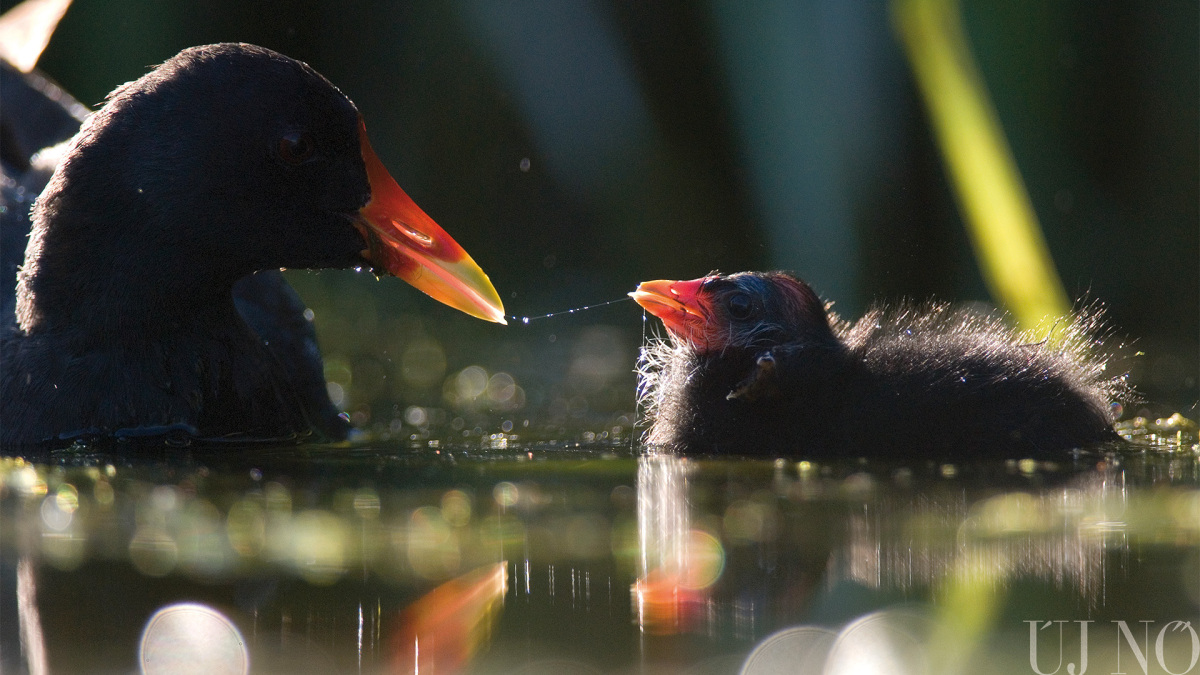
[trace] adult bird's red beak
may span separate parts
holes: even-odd
[[[369,143],[361,117],[359,128],[361,149],[371,190],[371,199],[359,212],[357,223],[368,245],[364,255],[374,266],[402,279],[436,300],[478,318],[506,325],[502,302],[487,276],[462,247],[428,216],[398,185],[378,158]]]

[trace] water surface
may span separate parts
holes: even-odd
[[[1192,428],[1179,422],[1123,427],[1140,445],[1092,449],[1053,463],[1028,460],[885,463],[857,458],[829,461],[684,458],[631,447],[627,435],[575,443],[533,443],[498,432],[460,443],[394,442],[342,447],[169,449],[132,459],[99,451],[0,460],[5,622],[17,613],[35,662],[40,644],[52,673],[138,672],[372,673],[383,672],[553,673],[722,673],[827,672],[1032,673],[1031,655],[1041,673],[1081,671],[1081,629],[1087,631],[1087,672],[1142,672],[1186,672],[1200,615],[1200,458]],[[11,630],[6,628],[3,659],[12,664]]]

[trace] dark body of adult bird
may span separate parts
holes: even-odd
[[[783,455],[907,457],[1057,457],[1065,450],[1115,440],[1110,401],[1129,392],[1122,378],[1105,375],[1105,360],[1092,354],[1097,314],[1084,312],[1057,330],[1057,342],[1027,340],[998,320],[940,304],[874,309],[853,325],[835,317],[807,284],[785,273],[744,273],[691,280],[644,282],[631,296],[665,325],[671,337],[652,346],[642,355],[640,393],[652,419],[648,442],[690,452]]]
[[[73,138],[32,210],[30,238],[17,280],[14,324],[4,331],[0,382],[0,441],[5,447],[80,438],[181,435],[187,438],[287,439],[344,437],[347,428],[327,399],[316,346],[299,300],[277,271],[281,268],[364,268],[401,277],[435,299],[483,319],[503,323],[503,308],[493,286],[474,261],[397,186],[370,147],[360,115],[351,101],[310,66],[263,48],[242,44],[219,44],[187,49],[139,79],[116,89]]]

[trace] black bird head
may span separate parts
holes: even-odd
[[[713,275],[688,281],[659,280],[644,282],[630,296],[650,313],[661,319],[675,342],[689,347],[699,355],[718,354],[733,349],[756,351],[787,342],[805,341],[830,345],[836,341],[821,301],[806,283],[782,272],[745,272],[727,276]]]
[[[478,317],[503,323],[503,308],[493,286],[471,257],[401,190],[372,151],[354,103],[309,66],[266,49],[244,44],[220,44],[187,49],[144,76],[113,91],[104,107],[86,122],[33,211],[34,225],[19,288],[18,319],[27,332],[52,315],[58,320],[77,320],[86,307],[72,307],[80,292],[149,294],[150,309],[213,289],[227,291],[234,281],[254,271],[273,268],[367,267],[400,277],[441,302]]]

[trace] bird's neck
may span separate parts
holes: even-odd
[[[232,287],[238,275],[194,256],[154,256],[124,237],[81,236],[82,228],[34,228],[24,267],[18,276],[17,321],[26,333],[65,331],[128,340],[141,333],[152,339],[163,333],[239,321],[232,299]]]

